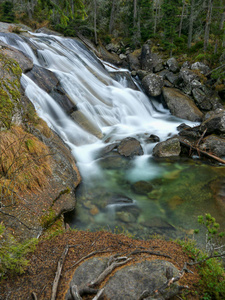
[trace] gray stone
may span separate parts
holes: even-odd
[[[166,77],[171,84],[176,85],[177,81],[178,83],[179,77],[179,76],[174,74],[173,72],[168,72],[167,74],[166,72]]]
[[[197,80],[198,82],[199,78],[198,75],[191,70],[186,68],[182,68],[180,71],[179,76],[182,81],[186,84],[190,84],[194,81],[192,80]]]
[[[200,127],[200,129],[202,132],[206,129],[207,129],[207,133],[217,132],[220,133],[225,133],[225,110],[223,109],[218,109],[215,111],[205,115],[205,118]]]
[[[132,158],[134,156],[139,155],[143,155],[144,153],[140,143],[137,139],[130,137],[128,137],[121,141],[121,142],[118,147],[118,153],[123,156]]]
[[[152,72],[153,70],[153,62],[151,52],[150,46],[148,44],[144,44],[142,47],[141,54],[141,59],[140,57],[141,65],[142,70],[149,71],[147,72]]]
[[[174,73],[178,72],[179,70],[179,65],[177,61],[173,56],[172,58],[168,59],[166,63],[169,68],[170,71]]]
[[[158,96],[162,93],[163,83],[164,85],[163,78],[164,77],[151,73],[153,74],[149,74],[142,79],[142,84],[144,89],[148,96],[152,96],[154,97]]]
[[[202,73],[204,75],[205,75],[210,72],[210,68],[208,66],[201,62],[196,62],[192,64],[191,67],[192,70],[199,70],[201,74]]]
[[[164,87],[163,90],[163,95],[166,103],[172,114],[180,118],[185,119],[196,122],[201,121],[203,116],[202,112],[198,109],[193,100],[187,95],[186,95],[177,89]]]
[[[214,154],[217,156],[221,157],[225,156],[225,138],[221,138],[217,136],[213,135],[209,135],[211,136],[206,137],[201,145],[200,144],[200,149],[205,151],[209,151],[209,152]]]
[[[159,143],[153,148],[153,156],[158,157],[170,157],[179,156],[181,151],[180,143],[178,138],[176,137],[175,137]]]
[[[152,184],[146,181],[139,181],[135,183],[131,185],[131,187],[134,192],[138,194],[146,194],[152,191],[153,189],[153,188]]]
[[[167,281],[166,274],[168,268],[172,268],[171,269],[172,276],[178,276],[178,270],[171,263],[161,260],[155,260],[153,261],[145,261],[128,266],[126,266],[115,273],[109,280],[106,284],[105,287],[104,293],[107,299],[114,300],[135,300],[139,299],[142,294],[144,290],[153,291],[159,288]],[[173,283],[170,288],[166,290],[165,294],[162,299],[167,299],[179,293],[179,286]]]
[[[129,53],[127,57],[130,70],[133,71],[139,71],[137,70],[141,69],[140,61],[139,61],[138,57],[133,54],[134,53]]]
[[[162,260],[157,259],[157,260],[148,261],[148,260],[126,266],[126,265],[115,272],[105,283],[103,296],[110,300],[134,300],[139,299],[145,289],[152,292],[164,285],[168,278],[168,274],[170,274],[169,278],[178,276],[179,271],[172,263]],[[109,259],[103,257],[91,258],[80,265],[75,272],[72,281],[70,282],[70,286],[77,285],[79,290],[86,286],[100,275],[107,266]],[[180,290],[178,283],[172,283],[163,293],[160,299],[169,299],[178,294]],[[69,289],[64,299],[67,300],[72,300],[72,298]]]
[[[157,73],[163,70],[164,68],[163,64],[164,63],[160,62],[156,64],[153,68],[154,73]]]

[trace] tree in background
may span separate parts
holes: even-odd
[[[13,9],[13,3],[9,1],[4,1],[6,2],[1,3],[0,8],[0,21],[4,22],[8,22],[11,23],[15,21],[15,15]]]

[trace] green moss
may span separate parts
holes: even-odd
[[[13,110],[15,109],[15,104],[19,109],[19,104],[18,102],[21,96],[20,91],[20,79],[22,72],[21,68],[20,68],[18,63],[14,60],[1,53],[0,54],[0,64],[2,71],[3,69],[2,76],[0,86],[0,119],[3,125],[8,129],[10,128],[13,114]]]

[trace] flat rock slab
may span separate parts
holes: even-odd
[[[152,292],[163,286],[167,280],[168,269],[172,277],[176,277],[179,273],[179,272],[172,263],[162,260],[157,259],[157,260],[148,261],[148,260],[118,268],[118,270],[110,277],[106,281],[104,287],[104,295],[107,299],[114,300],[138,300],[145,290]],[[108,259],[104,257],[99,257],[90,259],[81,264],[76,270],[70,285],[77,285],[79,290],[83,289],[87,285],[94,280],[104,271],[108,264]],[[166,289],[160,299],[167,299],[179,293],[179,284],[171,284],[169,288]],[[69,289],[64,300],[72,300]],[[152,299],[150,296],[146,299]]]

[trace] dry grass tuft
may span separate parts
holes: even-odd
[[[47,176],[51,175],[50,156],[48,147],[31,134],[27,133],[20,127],[11,127],[11,130],[0,132],[0,195],[7,198],[13,194],[24,191],[33,192],[45,185]]]

